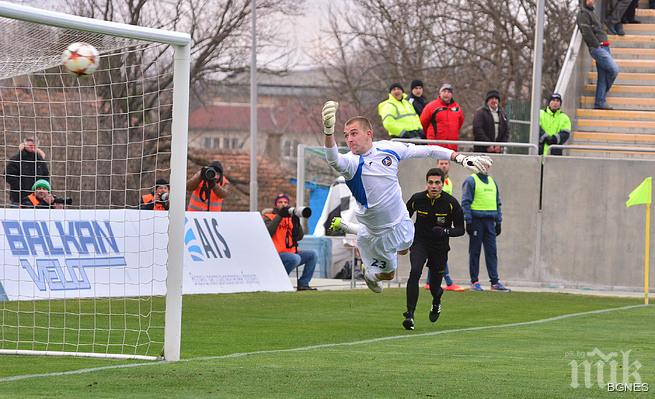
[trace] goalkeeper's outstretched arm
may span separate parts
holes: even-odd
[[[409,143],[406,143],[403,158],[432,158],[444,160],[448,159],[455,162],[476,173],[487,173],[487,170],[492,166],[492,160],[488,156],[482,155],[464,155],[440,146],[420,146]]]
[[[334,101],[327,101],[324,105],[322,111],[323,130],[325,138],[324,139],[324,143],[326,150],[326,157],[328,164],[340,173],[346,178],[350,178],[349,167],[349,163],[347,160],[340,156],[334,136],[334,127],[336,119],[336,111],[338,107],[338,103]]]

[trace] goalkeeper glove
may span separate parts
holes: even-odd
[[[454,161],[460,164],[466,168],[471,170],[476,173],[482,173],[486,175],[493,162],[492,159],[487,156],[483,155],[471,155],[467,156],[462,154],[458,154]]]
[[[338,102],[332,101],[327,101],[324,105],[322,111],[322,118],[324,130],[323,130],[325,135],[332,135],[334,132],[334,127],[336,119],[336,111],[338,107]]]

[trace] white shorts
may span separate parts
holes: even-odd
[[[407,217],[397,224],[374,235],[369,232],[364,225],[362,225],[357,236],[357,246],[359,250],[362,261],[366,268],[367,277],[373,278],[378,273],[391,273],[397,269],[397,252],[411,247],[414,236],[414,226],[412,220]]]

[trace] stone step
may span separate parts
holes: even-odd
[[[642,111],[620,110],[606,110],[592,109],[578,108],[575,115],[579,118],[601,119],[620,120],[624,120],[633,122],[636,121],[651,121],[655,124],[655,112],[651,111]]]
[[[628,47],[637,48],[655,48],[655,35],[633,35],[627,34],[623,36],[613,35],[608,35],[608,39],[611,43],[612,49],[617,48],[624,48]]]
[[[641,59],[615,59],[615,61],[619,67],[622,72],[633,73],[655,73],[655,60]],[[592,60],[593,67],[596,68],[596,61]]]
[[[638,73],[624,72],[620,72],[614,84],[621,85],[655,85],[655,73]],[[587,76],[588,82],[594,84],[597,78],[597,72],[589,72]]]
[[[638,7],[637,11],[645,9],[649,9],[649,0],[639,0]]]
[[[618,119],[613,120],[609,119],[579,118],[575,121],[575,129],[581,131],[600,132],[604,132],[606,133],[620,131],[623,133],[646,134],[651,134],[655,133],[655,121],[632,120]]]
[[[586,144],[591,143],[606,144],[612,144],[628,146],[654,146],[655,149],[655,134],[635,134],[611,132],[598,132],[574,131],[572,134],[572,140],[577,144]]]
[[[637,21],[652,23],[655,21],[655,9],[642,8],[638,8],[636,11],[635,19],[639,20]]]
[[[655,98],[642,98],[620,97],[612,97],[608,96],[607,99],[608,104],[618,110],[628,110],[651,111],[655,111]],[[595,100],[594,96],[581,96],[581,104],[589,108],[593,107]]]
[[[611,52],[614,59],[617,60],[624,59],[655,60],[655,48],[612,48]]]
[[[618,85],[614,84],[608,94],[608,98],[620,97],[641,98],[650,99],[655,98],[655,86],[645,86],[623,85]],[[596,85],[594,84],[588,84],[584,86],[584,93],[588,95],[595,95]]]
[[[633,35],[640,35],[655,36],[655,24],[645,23],[639,24],[625,24],[623,25],[626,36]]]
[[[599,148],[599,149],[571,150],[566,150],[565,155],[575,157],[590,157],[599,158],[622,159],[655,159],[655,153],[643,152],[614,151],[610,151]]]

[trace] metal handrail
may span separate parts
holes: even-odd
[[[550,155],[550,151],[553,149],[564,149],[597,150],[607,151],[622,152],[642,152],[655,153],[655,148],[632,147],[610,146],[583,145],[549,145],[547,150],[543,156]]]
[[[528,143],[498,142],[469,141],[449,140],[438,140],[416,139],[407,139],[395,138],[390,141],[407,142],[417,144],[448,144],[465,145],[488,146],[515,147],[513,148],[533,148],[537,151],[538,147],[536,144]]]
[[[559,93],[566,98],[568,97],[568,88],[574,69],[576,61],[582,45],[582,36],[578,28],[576,27],[573,32],[570,41],[558,79],[555,89],[555,92]]]

